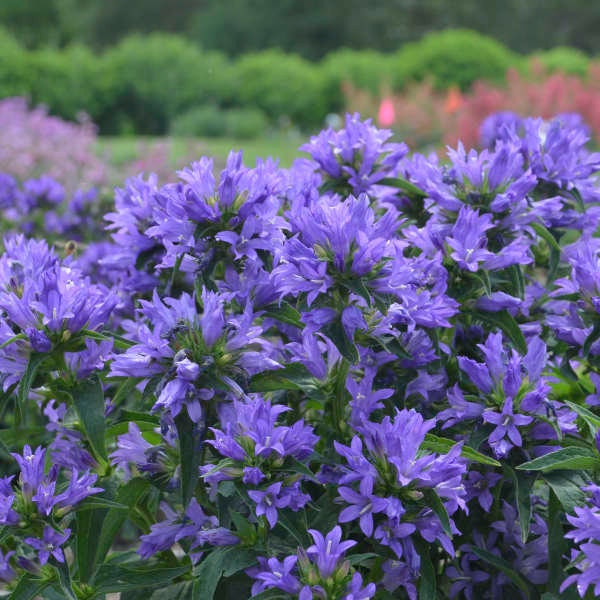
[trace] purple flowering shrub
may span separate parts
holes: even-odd
[[[26,99],[18,97],[4,99],[0,101],[0,129],[2,133],[2,144],[0,144],[0,172],[8,174],[21,181],[46,175],[60,182],[71,193],[80,188],[87,189],[98,186],[106,182],[108,168],[95,152],[96,129],[86,116],[82,114],[79,123],[73,123],[48,115],[46,107],[40,106],[30,109]]]
[[[486,150],[449,149],[446,158],[414,154],[368,122],[348,114],[343,130],[322,132],[303,147],[311,155],[286,171],[269,159],[247,168],[240,153],[232,153],[219,176],[204,157],[161,186],[155,176],[131,178],[115,191],[114,206],[105,216],[108,236],[64,257],[43,241],[7,235],[0,261],[0,466],[0,577],[15,598],[98,599],[117,591],[123,600],[140,598],[375,599],[592,598],[600,592],[600,334],[599,155],[586,149],[586,127],[573,115],[546,121],[498,115],[484,125]],[[51,216],[63,189],[46,177],[18,185],[6,176],[16,228],[27,232],[27,197],[44,194],[41,212],[48,223],[60,223],[89,240],[76,210]]]

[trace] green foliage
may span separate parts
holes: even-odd
[[[236,91],[235,97],[238,104],[242,106],[254,106],[260,108],[273,121],[284,120],[287,116],[294,124],[308,128],[321,125],[328,110],[325,100],[325,79],[318,67],[296,55],[286,54],[277,50],[269,50],[263,52],[245,55],[234,66]]]
[[[239,109],[230,109],[225,112],[226,135],[239,139],[252,139],[260,136],[264,134],[268,127],[268,120],[265,115],[260,109],[248,108],[241,108]]]
[[[103,71],[101,63],[90,50],[82,46],[72,46],[63,50],[47,49],[31,52],[26,58],[29,86],[29,95],[33,104],[45,104],[51,112],[74,121],[82,110],[90,115],[93,119],[101,115],[105,107],[113,102],[114,98],[111,94],[111,83]]]
[[[550,50],[534,54],[532,58],[538,60],[549,72],[559,71],[573,75],[584,76],[587,74],[590,62],[589,57],[581,51],[574,48],[566,47],[557,47]]]
[[[226,125],[223,112],[217,105],[204,105],[192,108],[173,119],[170,126],[169,133],[174,136],[181,137],[224,137],[226,130]]]
[[[250,108],[241,108],[221,109],[215,105],[205,105],[192,108],[176,117],[171,123],[169,130],[170,134],[174,136],[187,138],[192,137],[222,137],[226,136],[238,139],[252,139],[264,135],[269,125],[268,120],[260,109]]]
[[[114,88],[115,106],[107,106],[99,121],[105,131],[115,131],[119,122],[114,123],[115,116],[121,119],[125,116],[135,131],[152,134],[163,134],[167,129],[169,120],[194,105],[214,101],[223,87],[222,78],[227,76],[228,62],[221,54],[201,51],[198,47],[182,38],[161,34],[155,34],[144,37],[136,35],[129,37],[101,57]]]
[[[431,76],[439,89],[447,89],[453,85],[465,90],[475,81],[481,79],[501,83],[508,68],[518,64],[521,58],[497,41],[473,31],[463,30],[449,30],[444,32],[428,34],[418,42],[407,44],[394,55],[394,85],[398,88],[411,81],[419,81]]]
[[[359,88],[366,90],[374,94],[379,94],[382,85],[392,81],[393,77],[393,60],[391,56],[372,50],[353,50],[345,48],[328,54],[320,64],[325,77],[327,90],[327,100],[331,110],[340,111],[344,106],[344,96],[342,92],[342,86],[346,81]]]
[[[5,29],[0,26],[0,54],[3,58],[0,61],[0,97],[5,97],[19,95],[27,95],[31,86],[31,79],[29,73],[27,55],[16,39]]]

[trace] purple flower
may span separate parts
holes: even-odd
[[[24,495],[31,498],[44,478],[44,470],[45,450],[41,447],[36,448],[35,452],[32,453],[30,445],[25,444],[22,456],[15,453],[11,453],[19,465],[21,471],[20,478],[21,487]]]
[[[16,553],[13,551],[8,551],[4,554],[0,549],[0,579],[6,582],[10,582],[16,577],[16,573],[10,564],[10,558]]]
[[[51,556],[59,563],[64,563],[65,560],[63,551],[61,547],[69,538],[71,531],[68,527],[61,533],[49,526],[45,526],[42,537],[42,539],[28,537],[24,539],[24,542],[33,547],[38,553],[38,557],[41,565],[45,565]]]
[[[389,500],[372,495],[372,484],[370,493],[367,488],[367,494],[358,493],[351,488],[343,486],[338,487],[338,492],[341,498],[349,505],[341,511],[338,520],[342,524],[359,518],[360,528],[366,536],[371,536],[373,532],[373,513],[381,512],[385,512]]]
[[[486,249],[487,244],[486,231],[493,227],[491,215],[485,214],[480,216],[478,211],[474,210],[467,206],[463,206],[460,210],[452,231],[451,237],[447,238],[447,244],[452,248],[451,256],[461,268],[474,272],[478,271],[480,262],[485,262],[494,255]]]
[[[252,590],[252,596],[256,595],[269,588],[276,588],[290,594],[295,594],[299,592],[301,585],[297,577],[291,573],[295,569],[298,557],[294,555],[286,557],[282,562],[274,558],[267,559],[260,557],[258,558],[260,567],[249,570],[247,573],[257,580],[253,585]]]
[[[374,583],[370,583],[363,587],[363,580],[361,575],[359,572],[355,572],[352,577],[345,594],[342,598],[342,600],[368,600],[374,597],[376,590],[376,586]]]
[[[498,457],[505,456],[513,446],[522,447],[522,438],[518,428],[530,424],[534,419],[530,416],[513,413],[513,402],[511,398],[507,398],[504,403],[501,414],[495,411],[490,409],[484,411],[482,415],[484,421],[497,425],[489,437],[488,442]]]
[[[271,529],[274,528],[278,520],[278,514],[277,509],[288,507],[292,499],[289,495],[282,493],[282,482],[277,482],[267,487],[265,491],[255,490],[248,491],[248,495],[256,504],[255,510],[257,517],[264,515],[268,522]]]
[[[336,525],[325,537],[317,530],[309,529],[308,531],[311,535],[315,543],[306,549],[306,553],[317,565],[321,578],[326,579],[333,575],[346,551],[358,543],[353,540],[346,540],[341,542],[342,529]]]

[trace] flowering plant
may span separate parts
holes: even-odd
[[[160,186],[154,176],[132,178],[116,191],[114,207],[105,217],[112,237],[62,257],[45,242],[8,235],[0,261],[0,351],[1,381],[0,576],[13,598],[99,599],[117,591],[123,600],[141,598],[374,599],[403,598],[591,598],[600,591],[600,334],[599,155],[586,149],[586,129],[577,118],[525,119],[499,114],[484,124],[485,150],[450,149],[445,159],[415,154],[357,115],[348,115],[343,129],[323,131],[302,148],[311,156],[285,171],[270,159],[246,168],[239,153],[232,153],[218,179],[206,157],[177,173],[179,180]]]

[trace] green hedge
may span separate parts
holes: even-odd
[[[220,52],[207,52],[185,38],[164,34],[130,36],[103,54],[95,54],[83,47],[72,47],[61,50],[24,51],[10,34],[0,29],[0,97],[26,95],[33,103],[45,103],[53,113],[72,120],[80,110],[85,110],[104,133],[162,134],[174,129],[177,118],[183,115],[177,128],[185,127],[185,118],[197,128],[211,128],[204,124],[211,109],[223,123],[214,127],[224,127],[226,113],[229,128],[240,128],[240,112],[227,113],[233,109],[252,109],[253,123],[246,136],[268,125],[277,126],[287,122],[307,130],[322,127],[326,114],[343,110],[342,82],[348,81],[357,87],[377,93],[383,85],[398,91],[412,81],[430,77],[441,90],[454,85],[466,90],[477,78],[501,83],[508,68],[528,69],[528,59],[512,52],[495,40],[471,31],[451,30],[429,34],[417,42],[405,45],[393,54],[343,49],[332,53],[316,64],[295,55],[271,50],[245,55],[232,62]],[[535,55],[550,70],[561,70],[582,75],[586,72],[589,60],[583,53],[567,48],[558,48]]]
[[[393,84],[396,90],[411,81],[418,81],[430,76],[438,89],[447,89],[453,85],[465,90],[478,79],[501,83],[508,68],[517,65],[524,59],[495,40],[472,31],[464,30],[450,30],[428,34],[419,41],[405,45],[394,55]]]
[[[560,71],[573,75],[584,76],[587,74],[590,63],[589,57],[584,53],[576,49],[567,47],[558,47],[550,50],[534,54],[532,58],[539,60],[546,69],[551,72]]]

